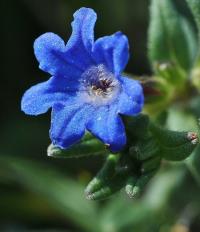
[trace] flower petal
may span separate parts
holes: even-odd
[[[53,33],[46,33],[36,39],[34,45],[35,56],[40,63],[40,67],[42,70],[54,75],[62,76],[70,78],[79,78],[86,68],[94,64],[94,60],[92,60],[91,56],[91,52],[93,44],[94,38],[94,25],[96,21],[96,13],[92,9],[86,8],[82,8],[75,12],[74,16],[74,20],[72,23],[72,34],[66,46],[63,40],[57,35]]]
[[[106,65],[107,68],[112,72],[117,75],[119,75],[124,69],[128,61],[129,57],[129,48],[128,41],[127,37],[120,32],[118,32],[110,36],[106,36],[99,39],[95,42],[93,52],[93,56],[99,64],[100,63]]]
[[[98,138],[106,144],[109,145],[110,149],[114,152],[121,150],[126,143],[126,136],[124,126],[122,120],[116,111],[116,107],[115,106],[111,107],[107,106],[103,106],[96,110],[87,125],[87,129]]]
[[[139,81],[132,79],[128,77],[122,76],[121,76],[118,78],[122,85],[123,89],[127,94],[129,96],[134,100],[135,100],[139,103],[143,103],[144,99],[143,93],[143,89],[142,86]]]
[[[129,115],[136,115],[141,112],[142,109],[144,104],[144,99],[143,90],[141,85],[138,81],[124,77],[120,77],[119,79],[122,85],[122,91],[119,97],[118,107],[119,111],[119,113]]]
[[[67,54],[72,60],[74,62],[80,66],[86,68],[94,64],[94,61],[91,56],[91,53],[94,41],[94,26],[97,18],[96,14],[92,9],[88,8],[82,7],[74,13],[74,20],[72,23],[72,34],[67,44]]]
[[[85,130],[85,125],[87,122],[93,110],[94,109],[90,106],[85,104],[86,105],[81,105],[76,103],[74,104],[70,104],[66,106],[65,106],[61,104],[55,104],[53,107],[51,121],[50,137],[54,145],[56,145],[64,149],[68,148],[70,146],[79,141],[84,134]]]
[[[34,49],[35,55],[40,64],[39,66],[42,70],[51,74],[51,75],[55,75],[70,78],[77,78],[81,75],[82,71],[80,66],[79,68],[70,58],[66,53],[66,47],[63,40],[57,35],[53,33],[45,33],[36,39],[34,43]]]
[[[71,98],[73,96],[75,91],[71,91],[77,86],[72,83],[66,82],[66,80],[58,77],[53,77],[48,80],[48,81],[40,83],[32,87],[26,91],[22,98],[21,106],[22,112],[23,110],[26,114],[33,115],[38,115],[46,112],[54,103],[59,102],[65,102],[69,99],[68,98],[70,92]]]
[[[121,95],[120,93],[118,105],[119,107],[119,111],[118,111],[119,113],[127,115],[132,116],[139,114],[142,110],[143,104],[141,104],[135,101],[129,96],[125,93],[123,92]]]

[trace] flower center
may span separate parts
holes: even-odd
[[[81,96],[84,101],[92,103],[96,105],[104,105],[109,103],[115,99],[120,89],[120,84],[119,82],[111,72],[107,71],[106,67],[104,65],[100,64],[100,65],[91,67],[82,74],[81,87]]]

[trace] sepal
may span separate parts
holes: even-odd
[[[116,166],[117,164],[119,159],[119,155],[115,154],[110,154],[106,159],[106,160],[102,168],[97,175],[97,176],[93,178],[91,182],[89,183],[85,190],[86,195],[92,193],[101,187],[103,182],[107,181],[108,179],[113,178],[111,177],[115,174]]]
[[[78,143],[72,146],[68,149],[62,149],[55,145],[51,144],[49,146],[47,150],[47,155],[51,157],[58,158],[65,158],[80,157],[92,155],[101,155],[105,153],[106,151],[105,145],[101,142],[88,133],[86,133],[86,134],[82,140]]]
[[[161,128],[156,126],[153,124],[150,125],[150,130],[152,134],[152,135],[157,141],[159,149],[159,156],[167,160],[176,161],[180,161],[186,159],[193,151],[196,147],[198,145],[199,141],[197,133],[193,132],[183,132],[167,130]]]
[[[142,175],[136,180],[135,177],[132,177],[128,179],[127,183],[125,188],[126,192],[130,198],[134,198],[139,197],[144,190],[146,186],[151,179],[155,174],[157,170],[156,171],[152,171],[148,173],[146,173]]]
[[[130,198],[134,198],[139,197],[144,190],[146,186],[153,176],[155,175],[156,171],[151,171],[153,172],[146,173],[140,176],[137,180],[136,182],[134,178],[128,180],[125,188],[126,192]]]
[[[107,198],[119,191],[120,189],[124,187],[125,182],[127,178],[127,174],[126,170],[120,169],[121,170],[116,170],[116,172],[113,177],[104,182],[102,180],[101,185],[97,185],[100,187],[95,191],[91,193],[86,192],[86,195],[87,199],[92,200],[102,200]],[[94,182],[93,183],[94,185]]]
[[[157,170],[160,166],[161,161],[161,157],[153,157],[151,158],[146,160],[142,162],[141,167],[141,171],[143,174],[146,173],[150,172],[154,170]]]
[[[85,192],[87,199],[92,200],[102,200],[110,196],[122,188],[127,177],[127,169],[125,168],[119,168],[118,166],[119,158],[119,154],[109,154],[107,158],[104,164],[104,165],[97,175],[91,181],[88,185],[85,190]]]
[[[130,198],[133,198],[134,197],[133,190],[138,179],[139,178],[135,175],[136,176],[132,176],[128,178],[126,183],[125,190],[125,191]]]
[[[126,122],[126,131],[128,139],[131,138],[132,140],[136,138],[137,139],[144,138],[148,132],[149,121],[149,117],[147,115],[143,114],[139,114],[138,116],[133,117],[129,117]]]
[[[148,159],[157,155],[159,151],[159,146],[155,138],[149,136],[149,137],[146,138],[142,140],[139,140],[135,145],[131,146],[129,150],[129,154],[133,157],[135,157],[138,161],[142,161]]]

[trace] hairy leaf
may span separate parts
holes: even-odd
[[[149,58],[152,64],[156,62],[167,62],[165,61],[173,62],[181,67],[186,70],[190,68],[194,60],[196,51],[196,39],[194,34],[193,29],[187,20],[177,12],[171,0],[152,0],[151,3],[150,12],[151,18],[149,30],[149,39],[148,43],[149,53]]]

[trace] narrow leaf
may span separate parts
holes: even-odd
[[[158,127],[153,124],[150,125],[150,130],[155,139],[158,141],[159,152],[159,156],[160,156],[168,160],[174,161],[178,161],[186,159],[192,152],[194,150],[198,143],[198,137],[197,133],[193,132],[183,132],[167,130]]]
[[[142,162],[141,168],[141,172],[143,173],[147,173],[157,169],[160,167],[161,159],[161,157],[154,157],[152,158],[151,158]]]
[[[133,190],[137,181],[138,177],[136,176],[131,176],[133,177],[129,177],[126,184],[125,189],[126,192],[129,197],[132,198],[134,197],[134,193]]]
[[[144,114],[137,115],[139,116],[129,118],[126,123],[126,131],[128,135],[127,137],[135,138],[144,138],[144,137],[147,133],[149,122],[149,118],[148,116]]]
[[[101,200],[105,199],[109,197],[121,189],[124,185],[127,178],[127,173],[123,171],[119,170],[120,171],[116,171],[115,175],[110,179],[102,183],[101,187],[97,190],[90,194],[87,194],[87,198],[90,200]]]
[[[115,154],[110,154],[107,158],[102,168],[97,175],[97,176],[92,179],[88,185],[85,190],[86,195],[88,196],[97,191],[104,185],[104,183],[110,179],[115,175],[116,171],[116,167],[119,159],[119,155]]]
[[[175,8],[171,0],[151,0],[150,14],[151,18],[149,30],[149,39],[148,43],[149,53],[149,58],[153,66],[157,62],[170,62],[174,63],[178,65],[185,70],[188,70],[191,66],[194,60],[196,51],[195,46],[196,48],[196,40],[195,35],[191,26],[188,21],[179,14]]]
[[[192,141],[188,141],[188,142],[184,144],[177,147],[171,147],[173,148],[167,147],[162,147],[160,155],[167,160],[174,161],[180,161],[186,159],[193,151],[196,147],[197,145],[196,141],[194,144]]]
[[[99,231],[99,226],[97,218],[97,209],[95,204],[89,203],[85,200],[82,194],[83,190],[82,186],[78,182],[73,180],[53,169],[41,164],[40,165],[35,162],[29,160],[25,160],[21,158],[0,155],[0,165],[1,171],[4,167],[9,173],[9,178],[12,177],[12,181],[16,182],[33,193],[35,193],[39,196],[44,198],[51,208],[56,210],[56,212],[60,213],[65,217],[70,220],[75,224],[80,226],[83,231]],[[89,217],[92,221],[87,221]]]
[[[186,1],[188,4],[194,16],[199,32],[200,34],[200,0],[186,0]]]
[[[93,155],[98,155],[103,154],[106,152],[105,145],[98,140],[96,139],[89,139],[91,140],[81,141],[81,142],[74,145],[68,149],[64,150],[52,144],[48,147],[47,154],[48,156],[56,158],[66,158],[79,157]]]
[[[156,171],[151,171],[153,172],[150,172],[146,174],[141,175],[136,182],[134,188],[133,186],[132,191],[131,195],[133,199],[134,198],[140,196],[140,195],[144,190],[147,184],[154,175]]]
[[[130,155],[136,158],[137,160],[142,161],[150,158],[157,155],[158,151],[159,151],[159,147],[157,142],[154,138],[150,137],[148,137],[142,140],[139,140],[137,144],[131,147],[129,151]]]
[[[159,141],[159,143],[160,143],[164,146],[176,147],[183,144],[188,142],[190,139],[192,132],[183,132],[168,130],[158,127],[151,123],[150,130],[153,134]]]
[[[191,77],[192,82],[195,87],[200,91],[200,0],[186,0],[187,3],[191,10],[197,25],[199,37],[199,45],[198,52],[196,57],[196,61],[194,69],[192,70]]]

